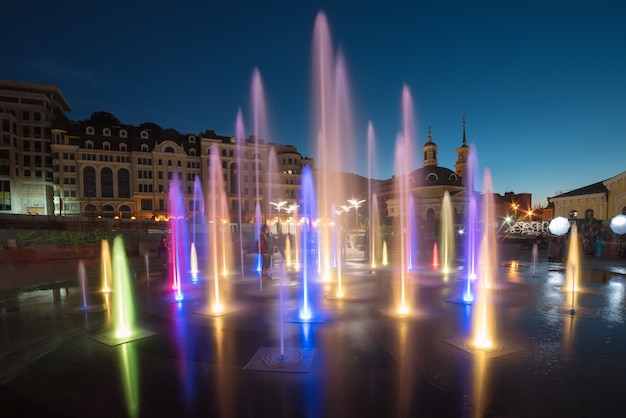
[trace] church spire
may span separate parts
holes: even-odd
[[[466,125],[465,116],[464,114],[462,118],[463,132],[462,145],[464,146],[468,145],[466,143]]]
[[[423,165],[424,167],[429,166],[438,166],[437,153],[437,146],[432,140],[431,132],[431,128],[429,125],[428,130],[428,139],[427,143],[423,147],[423,152],[424,156]]]
[[[456,151],[458,155],[457,160],[454,165],[456,174],[463,179],[464,183],[467,170],[468,159],[470,150],[470,148],[467,144],[466,137],[466,120],[464,115],[462,118],[462,124],[463,128],[462,135],[462,144]]]

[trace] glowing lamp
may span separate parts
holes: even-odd
[[[550,221],[549,227],[548,227],[551,233],[558,236],[563,235],[568,232],[569,228],[570,228],[570,224],[568,219],[563,217],[556,217]]]
[[[618,214],[611,219],[610,226],[613,232],[619,235],[621,235],[626,234],[626,215],[622,214]]]

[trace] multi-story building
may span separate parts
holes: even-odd
[[[69,104],[57,86],[33,83],[0,80],[0,213],[13,213],[46,215],[54,213],[53,167],[51,154],[52,132],[53,125],[62,122],[65,118],[64,112],[71,110]]]
[[[210,184],[215,184],[217,192],[223,190],[228,203],[229,216],[232,221],[241,215],[243,223],[254,218],[257,201],[264,218],[272,211],[271,200],[284,201],[289,205],[299,202],[300,175],[304,165],[313,165],[313,161],[302,156],[294,146],[272,144],[255,138],[241,139],[218,135],[213,130],[198,134],[182,134],[172,129],[164,129],[153,123],[147,123],[137,126],[122,124],[112,115],[105,112],[95,112],[89,120],[65,123],[52,129],[53,143],[51,147],[54,176],[54,194],[55,214],[146,219],[166,219],[169,212],[168,202],[172,180],[178,182],[187,214],[202,210],[201,197],[208,193]]]

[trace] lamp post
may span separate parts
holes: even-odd
[[[270,204],[271,205],[275,207],[278,213],[278,223],[277,232],[281,233],[280,228],[280,212],[283,208],[288,202],[284,201],[283,201],[275,203],[276,202],[269,202]]]
[[[299,205],[295,203],[294,203],[290,205],[289,205],[286,210],[287,214],[291,214],[293,213],[295,214],[297,209],[299,208]],[[288,221],[288,234],[290,234],[290,227],[289,218]]]
[[[340,213],[338,212],[344,213],[342,212],[348,213],[352,207],[351,206],[343,205],[339,207],[341,207],[342,211],[337,212],[338,216]],[[349,226],[347,225],[348,223],[348,221],[344,222],[346,223],[346,230]]]
[[[514,211],[515,215],[514,221],[517,222],[517,211],[519,207],[519,205],[517,203],[513,203],[512,202],[511,207]]]
[[[351,207],[355,208],[355,228],[358,233],[359,226],[358,223],[358,208],[367,200],[363,200],[351,199],[347,202],[351,204],[350,208]]]

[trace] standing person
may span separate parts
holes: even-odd
[[[163,236],[157,247],[158,258],[162,259],[163,265],[165,265],[167,260],[168,253],[168,249],[166,237],[164,236]]]
[[[259,238],[260,246],[260,253],[262,257],[262,277],[266,277],[271,278],[271,275],[267,272],[271,265],[271,257],[273,248],[272,237],[267,224],[264,224],[261,230],[261,234]]]

